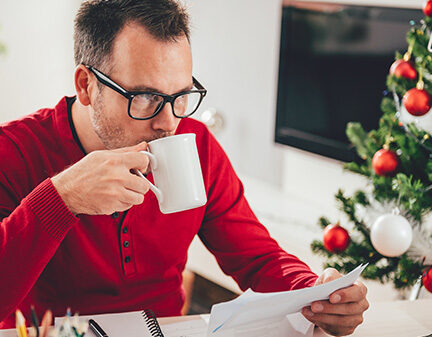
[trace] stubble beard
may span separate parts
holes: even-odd
[[[117,125],[119,123],[106,118],[107,114],[104,114],[105,108],[101,92],[99,92],[93,108],[93,113],[91,113],[91,122],[94,130],[97,135],[106,148],[107,149],[114,149],[121,148],[138,144],[144,141],[148,143],[153,140],[173,135],[175,132],[170,132],[160,131],[150,136],[142,136],[137,139],[128,139],[125,130],[121,127]],[[138,124],[141,121],[137,120]]]

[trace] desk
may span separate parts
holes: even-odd
[[[384,337],[418,337],[427,335],[432,333],[432,299],[424,299],[426,300],[408,301],[399,301],[371,303],[369,310],[364,315],[364,323],[356,329],[355,333],[350,336],[355,337],[373,337],[377,336]],[[183,317],[178,317],[160,318],[159,321],[162,326],[171,323],[188,320],[199,319],[199,316],[185,316]],[[314,337],[322,337],[329,336],[319,329],[315,329]]]
[[[405,301],[383,302],[372,303],[370,308],[365,314],[365,319],[363,324],[357,328],[356,332],[350,336],[357,337],[372,337],[376,336],[385,337],[419,337],[432,333],[432,299],[412,301]],[[161,326],[184,321],[202,319],[197,315],[195,316],[187,316],[160,318],[159,322]],[[0,337],[16,337],[16,330],[0,330]],[[329,336],[317,328],[314,333],[314,337],[325,337]]]

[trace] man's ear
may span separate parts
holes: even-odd
[[[91,103],[90,97],[91,91],[94,86],[90,85],[91,75],[90,71],[85,66],[81,64],[75,69],[74,80],[75,89],[77,94],[77,98],[82,105],[87,106]]]

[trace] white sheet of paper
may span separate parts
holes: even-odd
[[[191,320],[162,325],[161,329],[165,337],[206,337],[207,327],[208,321],[207,316],[201,315],[201,319]]]
[[[321,285],[292,291],[269,293],[255,293],[250,289],[236,299],[228,302],[217,304],[212,307],[208,331],[208,335],[231,328],[250,324],[271,319],[282,321],[287,315],[300,312],[302,308],[309,305],[315,301],[328,299],[333,292],[339,289],[351,286],[358,278],[366,266],[361,265],[343,277]],[[299,319],[291,319],[291,324],[295,324]],[[302,329],[309,330],[310,326],[306,326]]]
[[[313,337],[313,327],[300,313],[294,313],[296,314],[288,315],[284,321],[272,320],[261,321],[257,324],[252,324],[231,329],[226,329],[218,333],[218,337],[284,337],[288,336],[293,337]],[[161,325],[162,331],[165,337],[207,337],[207,328],[210,315],[206,315],[201,315],[199,319],[184,321]]]
[[[300,313],[294,313],[289,315],[288,315],[281,320],[279,319],[268,319],[250,323],[221,329],[214,333],[207,331],[206,336],[215,337],[287,337],[285,336],[294,337],[313,337],[314,329],[314,325],[303,317]],[[165,337],[171,337],[170,335]]]

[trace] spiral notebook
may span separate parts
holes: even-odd
[[[156,337],[164,337],[164,336],[159,325],[156,317],[152,311],[148,309],[143,311],[142,310],[142,315],[145,321],[147,327],[151,335],[151,336]]]
[[[105,314],[86,316],[80,316],[80,319],[93,319],[106,333],[110,337],[164,337],[158,322],[154,314],[151,310],[140,311],[114,314]],[[89,328],[89,330],[85,337],[93,337],[95,335]],[[59,324],[61,319],[62,318],[56,318],[55,325]]]

